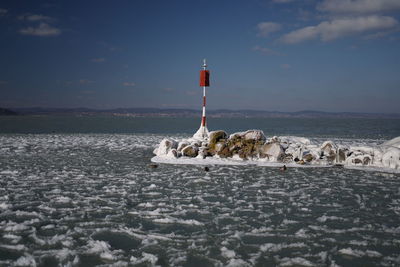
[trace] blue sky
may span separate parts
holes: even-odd
[[[0,107],[79,107],[102,108],[129,107],[200,108],[202,91],[198,84],[199,72],[203,57],[207,58],[211,75],[211,85],[207,92],[207,104],[210,109],[251,109],[285,111],[307,110],[400,113],[400,0],[394,0],[221,0],[192,1],[188,0],[81,1],[5,1],[0,2]]]

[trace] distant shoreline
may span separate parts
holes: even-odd
[[[169,117],[173,118],[190,117],[199,117],[200,111],[192,109],[169,109],[147,108],[127,108],[107,109],[101,110],[85,108],[49,108],[33,107],[31,108],[0,108],[1,112],[0,115],[39,115],[46,116],[55,115],[64,116],[68,115],[79,116],[105,116],[128,117]],[[293,112],[264,111],[260,110],[230,110],[223,109],[219,110],[207,110],[207,117],[218,118],[334,118],[338,119],[345,118],[353,118],[390,119],[400,119],[400,113],[368,113],[346,112],[328,112],[307,110],[303,111]]]

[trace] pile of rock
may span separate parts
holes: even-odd
[[[157,156],[171,158],[196,158],[203,159],[207,158],[245,160],[263,161],[272,162],[279,162],[287,164],[312,165],[335,165],[370,166],[385,167],[395,169],[400,169],[400,140],[390,141],[381,146],[373,147],[355,147],[338,145],[331,141],[327,141],[319,145],[311,143],[309,139],[296,137],[277,137],[267,138],[261,130],[251,130],[244,132],[240,132],[229,135],[224,131],[220,130],[210,132],[207,140],[199,140],[194,138],[182,140],[178,142],[173,140],[167,139],[162,140],[160,144],[154,151]]]

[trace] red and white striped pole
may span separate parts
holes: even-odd
[[[208,138],[208,130],[206,126],[206,87],[210,87],[209,76],[210,78],[210,73],[207,69],[206,59],[203,60],[203,64],[202,66],[203,70],[200,71],[200,84],[203,88],[203,98],[202,117],[201,124],[199,129],[194,136],[195,138],[204,140]]]

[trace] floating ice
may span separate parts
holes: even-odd
[[[286,257],[281,259],[281,262],[280,266],[301,266],[310,267],[315,266],[315,264],[301,257],[290,258]]]
[[[333,139],[326,144],[323,138],[299,138],[282,136],[265,138],[253,132],[246,136],[256,137],[260,143],[274,143],[276,150],[266,147],[262,152],[271,155],[268,159],[244,158],[237,153],[231,158],[205,156],[208,151],[202,149],[202,141],[186,139],[186,143],[177,143],[177,151],[186,148],[187,155],[195,151],[200,154],[195,157],[181,156],[170,160],[180,163],[190,161],[194,164],[219,162],[224,165],[210,167],[207,173],[201,166],[183,166],[161,165],[157,168],[148,168],[149,160],[156,145],[164,138],[180,140],[185,136],[83,134],[0,135],[0,266],[13,266],[17,265],[38,266],[56,265],[63,266],[151,266],[156,265],[187,266],[270,266],[291,265],[338,266],[365,265],[396,266],[400,264],[399,244],[400,236],[400,174],[362,172],[338,168],[297,168],[283,173],[277,168],[260,168],[256,165],[283,166],[283,162],[269,160],[274,153],[276,158],[291,151],[299,157],[319,158],[315,151],[322,151],[329,158],[332,150],[347,154],[350,148],[363,161],[363,155],[371,155],[371,160],[378,161],[387,149],[394,145],[384,145],[382,140]],[[315,165],[310,162],[300,165],[294,162],[285,165],[307,167],[332,165]],[[252,139],[245,139],[243,133],[235,136],[251,143]],[[357,164],[363,169],[372,167]],[[219,150],[222,140],[214,149]]]
[[[187,220],[172,218],[163,218],[159,219],[155,219],[152,221],[156,223],[173,224],[179,224],[190,225],[199,226],[203,226],[204,224],[196,220],[192,219]]]
[[[373,258],[376,257],[382,257],[382,254],[376,251],[371,250],[367,250],[365,251],[349,248],[339,249],[338,253],[354,257],[361,257],[365,256]]]
[[[142,252],[142,256],[141,258],[137,258],[133,256],[131,256],[130,261],[131,263],[136,265],[139,264],[147,262],[151,264],[152,266],[156,266],[155,265],[158,259],[158,257],[152,254],[148,253]]]
[[[112,260],[116,258],[115,257],[110,250],[110,246],[107,242],[103,241],[93,240],[89,240],[88,244],[88,248],[87,252],[90,253],[95,254],[99,254],[100,258],[108,260]]]

